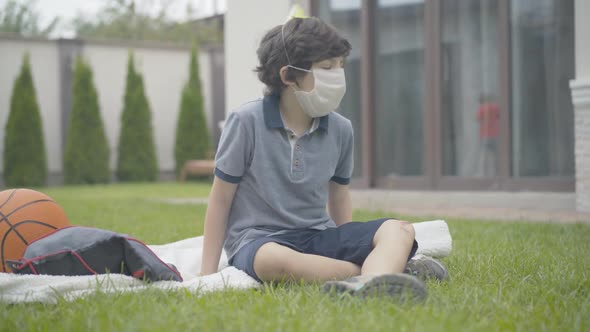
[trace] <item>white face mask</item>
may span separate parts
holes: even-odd
[[[341,68],[329,69],[315,68],[309,72],[313,73],[314,79],[314,87],[311,91],[295,90],[294,93],[300,105],[305,113],[312,118],[321,117],[327,115],[338,107],[346,91],[346,86],[344,70]],[[295,68],[301,70],[303,68]]]
[[[289,64],[288,67],[313,74],[314,78],[314,87],[310,92],[297,90],[293,87],[294,93],[300,105],[305,113],[312,118],[321,117],[327,115],[338,107],[346,91],[346,84],[344,70],[343,68],[326,69],[316,68],[309,70],[291,65],[284,38],[284,28],[285,24],[283,24],[281,32],[285,53]]]

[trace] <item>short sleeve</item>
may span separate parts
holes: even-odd
[[[339,160],[335,171],[335,175],[330,180],[342,185],[346,185],[350,183],[350,179],[352,175],[354,162],[353,158],[354,142],[354,138],[352,125],[350,121],[346,121],[347,125],[343,131],[342,135],[340,153]]]
[[[229,116],[224,125],[215,158],[215,176],[227,182],[236,183],[240,182],[250,163],[252,146],[252,138],[250,133],[236,112],[232,112]]]

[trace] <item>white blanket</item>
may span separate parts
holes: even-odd
[[[162,245],[150,245],[149,247],[165,262],[174,264],[184,278],[183,282],[162,281],[148,284],[132,277],[118,274],[82,276],[21,275],[5,273],[0,273],[0,301],[10,303],[36,302],[49,303],[54,303],[59,299],[71,300],[95,292],[105,292],[138,291],[150,288],[169,290],[182,289],[200,293],[228,288],[237,289],[244,289],[258,287],[259,283],[242,271],[228,265],[225,253],[222,254],[218,273],[202,277],[198,276],[201,264],[202,242],[201,236]],[[418,253],[436,257],[444,257],[450,254],[452,247],[452,240],[446,222],[442,220],[414,223],[416,238],[419,244]]]

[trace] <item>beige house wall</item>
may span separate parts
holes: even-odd
[[[261,40],[265,33],[276,25],[283,24],[286,20],[293,4],[298,2],[304,9],[309,9],[309,1],[277,0],[270,1],[266,0],[228,0],[225,18],[225,37],[226,75],[225,85],[226,97],[226,114],[232,111],[237,107],[244,103],[261,97],[264,89],[263,85],[258,79],[254,70],[258,63],[256,51]]]
[[[146,94],[152,113],[152,123],[154,130],[154,138],[161,171],[172,171],[174,167],[174,142],[182,89],[188,79],[189,57],[189,52],[181,50],[164,50],[141,48],[135,48],[133,51],[136,68],[143,76]],[[94,71],[94,78],[99,96],[99,101],[111,152],[111,166],[114,170],[116,163],[116,149],[120,133],[121,117],[125,89],[127,65],[129,49],[102,45],[86,44],[83,49],[84,56],[91,65]],[[204,96],[210,96],[210,72],[208,64],[210,60],[207,54],[200,53],[199,57],[201,82]],[[212,116],[211,98],[205,98],[205,111],[209,123]]]

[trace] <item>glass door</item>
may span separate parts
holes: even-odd
[[[437,183],[444,185],[445,179],[454,180],[471,180],[472,184],[479,184],[487,187],[500,185],[496,179],[499,174],[500,154],[499,150],[501,118],[507,110],[502,109],[499,97],[499,71],[500,73],[498,26],[498,0],[446,0],[440,2],[440,69],[441,73],[440,96],[440,128],[441,138],[438,144],[441,150],[440,157],[441,177]]]
[[[362,55],[361,38],[361,27],[360,23],[361,17],[361,0],[332,0],[328,1],[317,1],[317,6],[316,10],[321,18],[335,27],[350,42],[352,47],[351,52],[346,60],[344,70],[345,69],[347,90],[339,108],[338,112],[350,120],[352,123],[354,131],[354,159],[353,182],[361,176],[363,171],[362,154],[363,144],[361,106],[361,59]]]
[[[574,0],[334,0],[326,1],[314,0],[315,7],[340,30],[352,37],[353,48],[347,69],[347,83],[351,86],[341,112],[354,123],[356,135],[355,148],[357,175],[361,174],[370,186],[393,189],[458,190],[537,190],[570,191],[574,188],[574,156],[573,109],[568,85],[574,74]],[[327,4],[332,7],[330,15],[323,14],[321,8]]]
[[[568,82],[574,78],[574,5],[572,0],[512,0],[511,5],[511,59],[513,66],[511,74],[512,97],[511,101],[512,117],[511,147],[512,153],[511,174],[514,178],[535,177],[574,177],[574,152],[573,109]]]
[[[425,177],[425,147],[424,114],[426,93],[425,92],[425,2],[414,0],[380,0],[376,2],[374,27],[375,35],[374,82],[375,111],[374,118],[374,175],[379,186],[395,187],[397,182],[406,179]]]

